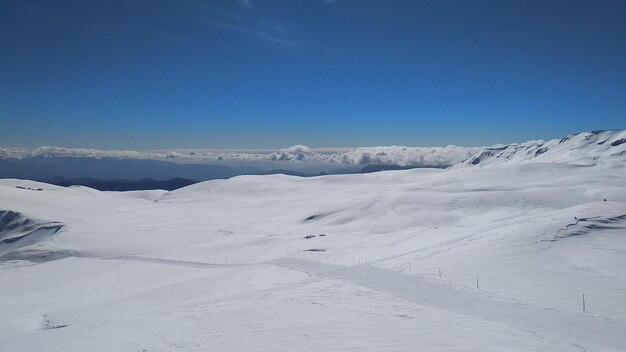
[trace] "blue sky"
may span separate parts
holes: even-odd
[[[3,0],[0,9],[0,146],[29,146],[50,145],[114,149],[195,148],[275,148],[298,144],[320,147],[391,145],[427,146],[456,145],[483,145],[560,137],[571,132],[626,127],[626,1],[441,1],[294,0],[71,1]]]

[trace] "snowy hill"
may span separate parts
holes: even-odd
[[[0,351],[302,351],[307,350],[330,351],[362,350],[375,351],[623,351],[626,341],[626,173],[624,166],[624,130],[570,135],[562,141],[532,142],[504,148],[494,155],[480,154],[482,167],[456,167],[449,169],[419,169],[307,178],[280,175],[245,176],[199,183],[174,191],[102,192],[85,187],[60,187],[29,181],[10,179],[0,180],[0,209],[12,213],[1,230],[5,255],[0,258],[0,281],[0,306]],[[30,224],[59,226],[57,233],[32,238]],[[16,238],[37,240],[34,245],[8,249],[7,243]]]
[[[542,140],[510,145],[500,145],[487,148],[457,166],[471,166],[475,165],[488,166],[505,163],[536,162],[550,162],[592,165],[600,161],[616,162],[622,164],[626,161],[626,130],[613,130],[611,131],[597,131],[572,134],[560,139],[556,139],[546,142]]]

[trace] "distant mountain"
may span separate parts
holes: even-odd
[[[91,177],[79,178],[51,177],[53,178],[41,179],[39,181],[59,186],[67,187],[77,185],[84,186],[102,191],[124,191],[161,189],[170,191],[190,185],[201,181],[177,177],[167,180],[157,180],[150,178],[144,178],[135,180],[131,179],[103,179]],[[244,174],[257,175],[263,175],[282,174],[291,176],[306,177],[320,176],[328,174],[323,172],[316,174],[312,174],[283,169],[274,169],[272,170],[257,172],[249,172]],[[403,170],[415,168],[416,167],[391,165],[367,165],[357,172],[344,172],[347,173],[367,173],[392,170]]]
[[[265,171],[250,173],[253,175],[265,175],[280,174],[292,176],[305,177],[311,177],[324,175],[331,174],[335,174],[338,172],[330,172],[332,173],[323,172],[313,173],[297,171],[285,169],[272,169],[270,170]],[[356,173],[354,172],[347,172],[350,173]]]
[[[261,170],[247,168],[246,170],[221,165],[185,164],[154,160],[138,159],[94,158],[74,157],[29,157],[27,158],[0,158],[0,178],[16,178],[43,181],[56,177],[72,179],[87,178],[92,178],[112,180],[124,179],[129,180],[140,180],[144,178],[151,178],[155,180],[169,180],[173,178],[183,178],[193,180],[205,180],[227,178],[245,173],[257,172]]]
[[[281,174],[303,177],[309,177],[330,174],[365,173],[385,170],[408,169],[414,166],[382,165],[374,164],[366,165],[359,169],[355,167],[342,169],[330,167],[325,171],[315,171],[311,169],[299,171],[282,168],[278,169],[268,169],[247,165],[227,166],[223,165],[187,164],[145,159],[127,159],[76,157],[40,157],[8,158],[0,158],[0,178],[9,178],[26,179],[44,182],[62,186],[81,185],[104,191],[118,191],[146,189],[160,189],[171,190],[186,186],[196,182],[217,179],[225,179],[240,175],[258,175]]]
[[[191,185],[201,181],[183,178],[174,178],[167,180],[155,180],[151,178],[144,178],[136,180],[128,179],[102,179],[90,177],[84,178],[75,178],[53,177],[48,179],[40,180],[42,182],[65,187],[77,185],[84,186],[103,191],[123,191],[146,190],[153,190],[158,189],[171,191],[177,189]],[[270,171],[250,173],[250,174],[257,175],[283,174],[293,176],[306,177],[317,176],[308,174],[295,172],[288,170],[268,170]]]
[[[111,180],[92,178],[88,178],[68,179],[59,177],[55,177],[44,181],[44,182],[60,186],[69,187],[69,186],[78,185],[89,187],[102,191],[122,191],[145,190],[150,190],[159,189],[171,191],[180,188],[196,183],[199,181],[181,178],[175,178],[168,180],[156,180],[149,178],[145,178],[138,180],[116,179]]]
[[[475,166],[488,166],[506,163],[519,163],[532,161],[537,162],[552,162],[591,165],[604,161],[626,163],[626,130],[609,130],[607,131],[596,131],[571,134],[563,138],[551,140],[546,142],[542,140],[516,144],[489,147],[485,149],[454,167]]]
[[[367,173],[383,171],[398,170],[405,170],[417,168],[445,168],[440,166],[403,166],[391,164],[382,164],[384,165],[376,164],[369,164],[360,169],[359,173]]]

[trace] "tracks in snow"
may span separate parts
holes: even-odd
[[[179,260],[160,258],[142,257],[136,256],[122,256],[118,257],[114,257],[100,258],[106,260],[125,260],[146,262],[159,264],[172,265],[191,267],[204,268],[227,268],[240,266],[245,264],[220,264],[210,263],[191,261]]]
[[[549,336],[556,335],[578,345],[621,351],[626,345],[626,323],[582,314],[572,314],[540,308],[533,306],[488,296],[473,292],[460,290],[421,278],[369,265],[341,266],[294,258],[284,258],[256,264],[213,264],[199,262],[129,256],[105,259],[134,260],[162,264],[187,266],[203,268],[223,268],[250,265],[273,265],[306,273],[311,276],[341,280],[365,287],[424,306],[490,321],[502,323]]]
[[[626,323],[579,314],[569,314],[562,312],[543,309],[511,301],[459,290],[420,278],[368,265],[361,265],[349,267],[333,265],[293,258],[287,258],[272,261],[268,263],[325,277],[347,281],[418,304],[454,313],[507,324],[539,333],[559,336],[582,345],[591,345],[620,350],[626,346]]]

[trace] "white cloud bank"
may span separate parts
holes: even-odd
[[[226,161],[270,161],[298,163],[325,163],[355,165],[379,164],[384,165],[411,166],[435,166],[439,167],[451,165],[458,163],[481,151],[484,148],[451,146],[441,147],[413,147],[391,146],[350,148],[322,149],[309,148],[303,145],[295,145],[288,148],[274,151],[270,150],[191,150],[187,149],[175,150],[143,151],[121,150],[103,150],[83,148],[66,148],[51,146],[45,146],[33,149],[21,148],[0,148],[0,158],[61,157],[104,158],[129,159],[144,159],[202,163]]]

